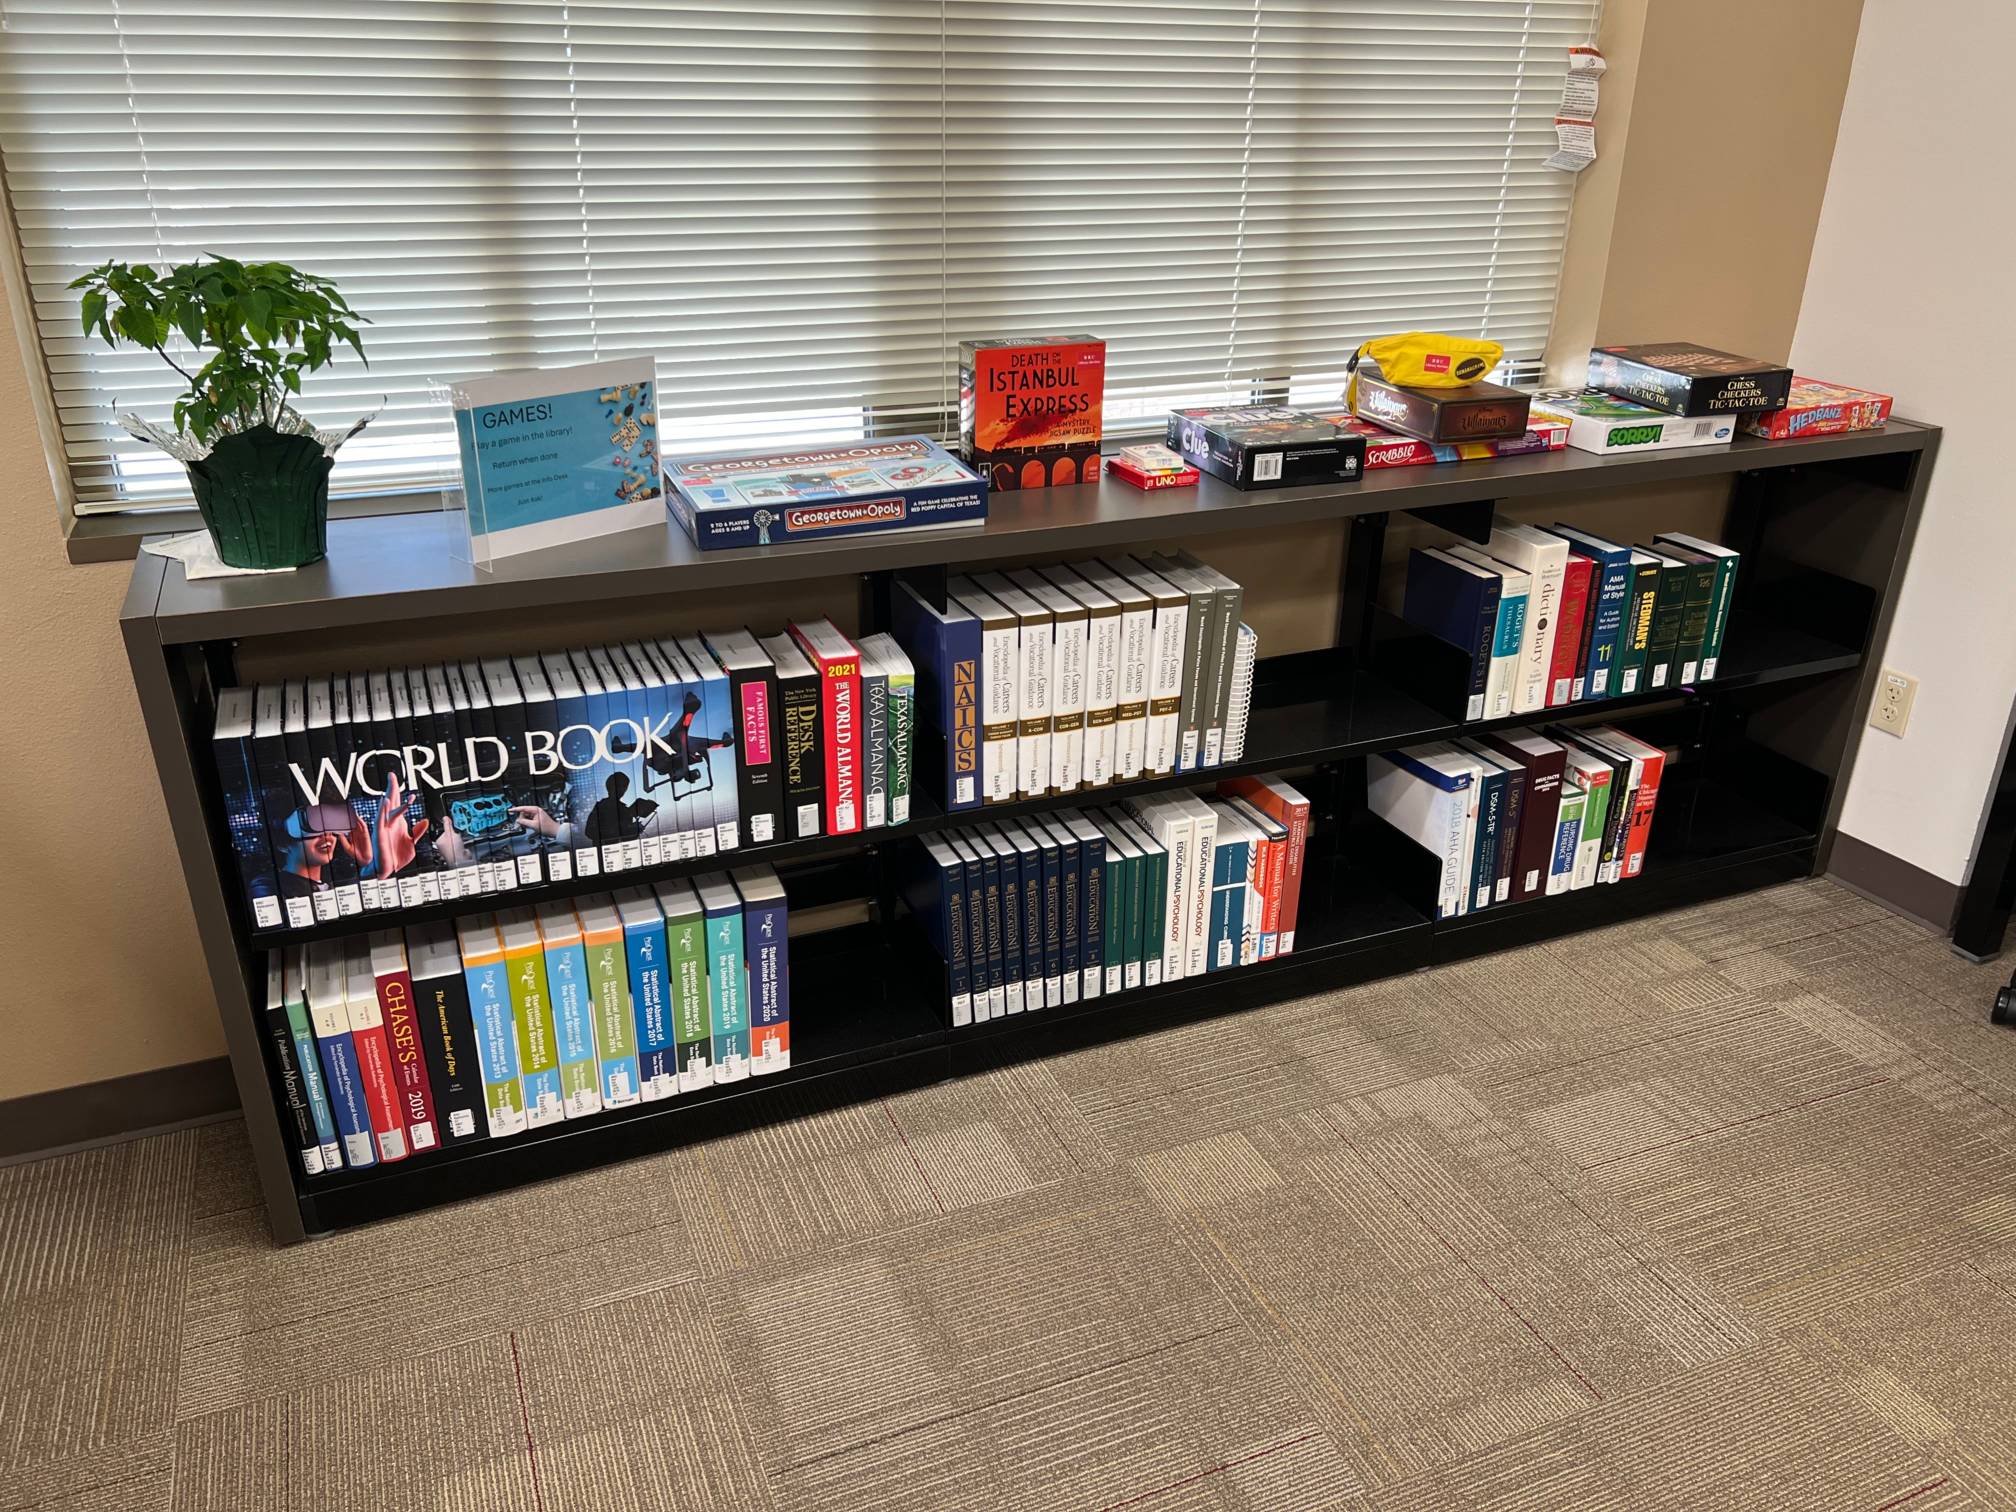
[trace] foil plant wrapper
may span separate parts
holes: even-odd
[[[117,416],[120,424],[136,438],[155,446],[177,460],[186,463],[198,461],[208,456],[216,440],[234,432],[233,426],[220,425],[218,435],[209,442],[200,441],[190,435],[168,429],[131,412]],[[315,440],[331,458],[342,445],[364,429],[376,415],[363,416],[345,430],[319,429],[290,406],[282,405],[272,428],[280,434],[308,436]]]

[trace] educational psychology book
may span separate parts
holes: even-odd
[[[1015,794],[1025,798],[1044,795],[1051,788],[1055,653],[1051,610],[1001,573],[980,573],[970,580],[971,588],[1002,607],[1015,621]],[[948,591],[958,591],[969,608],[980,609],[968,589],[968,579],[948,584]]]
[[[692,883],[680,880],[658,884],[654,892],[665,922],[667,975],[674,1059],[681,1091],[696,1091],[715,1084],[717,1079],[709,977],[709,944],[705,911]]]
[[[409,927],[405,932],[406,951],[425,1064],[436,1117],[436,1130],[444,1146],[484,1138],[489,1131],[486,1090],[464,967],[453,928],[445,922]]]
[[[1120,622],[1115,658],[1118,670],[1115,687],[1113,780],[1128,781],[1139,777],[1144,767],[1147,745],[1148,700],[1156,604],[1144,590],[1096,560],[1071,564],[1071,572],[1117,606]]]
[[[622,927],[634,1043],[638,1061],[639,1099],[646,1102],[671,1098],[681,1090],[677,1057],[672,1035],[670,966],[665,915],[653,893],[639,886],[616,891],[612,900]]]
[[[510,969],[494,916],[485,913],[466,916],[455,922],[455,943],[461,963],[475,1037],[474,1044],[482,1082],[485,1122],[490,1138],[503,1138],[523,1132],[529,1124],[520,1061]]]
[[[762,865],[734,869],[729,875],[742,903],[748,998],[748,1013],[751,1074],[761,1076],[790,1068],[790,981],[788,935],[788,904],[783,884],[772,867]]]
[[[954,601],[941,610],[928,602],[913,586],[898,579],[891,588],[891,617],[894,636],[916,667],[916,771],[933,773],[935,796],[949,813],[977,807],[981,800],[980,707],[981,626],[977,617]]]
[[[1220,784],[1218,791],[1245,799],[1287,829],[1287,839],[1281,895],[1278,952],[1284,955],[1294,952],[1301,889],[1307,858],[1311,815],[1309,799],[1283,779],[1273,776],[1256,776],[1230,779]]]
[[[745,1080],[750,1074],[750,1045],[742,902],[726,872],[702,872],[693,879],[705,918],[706,975],[714,1077],[716,1084]]]
[[[990,338],[962,341],[958,347],[961,453],[994,489],[1005,491],[1095,482],[1100,468],[1106,343],[1088,334],[1052,336]]]
[[[1086,611],[1088,631],[1084,709],[1084,752],[1080,785],[1090,788],[1108,787],[1115,779],[1119,753],[1119,715],[1123,621],[1121,603],[1068,566],[1056,566],[1042,569],[1049,582]]]

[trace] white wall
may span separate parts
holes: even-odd
[[[1841,830],[1950,882],[1964,882],[2016,687],[2016,457],[2016,304],[2010,285],[2016,242],[2016,156],[2008,129],[2009,63],[2016,55],[2016,7],[2003,0],[1867,0],[1791,356],[1799,373],[1892,393],[1897,414],[1943,426],[1941,449],[1883,664],[1922,679],[1906,737],[1865,730],[1842,818]]]

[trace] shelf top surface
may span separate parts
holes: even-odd
[[[1109,477],[1078,487],[992,493],[985,523],[702,553],[672,521],[510,560],[488,571],[457,556],[458,518],[442,511],[331,522],[327,560],[291,573],[189,581],[179,565],[142,553],[125,616],[152,620],[162,642],[181,643],[752,586],[908,567],[1115,550],[1241,528],[1260,528],[1442,505],[1726,476],[1758,469],[1921,451],[1937,436],[1937,428],[1895,419],[1882,428],[1785,442],[1743,437],[1728,445],[1612,457],[1570,449],[1495,460],[1374,470],[1360,482],[1243,492],[1207,475],[1197,487],[1144,492]]]

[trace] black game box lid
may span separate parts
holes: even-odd
[[[1588,385],[1675,415],[1688,417],[1779,409],[1785,406],[1793,375],[1789,367],[1688,342],[1667,342],[1591,348],[1588,370]]]

